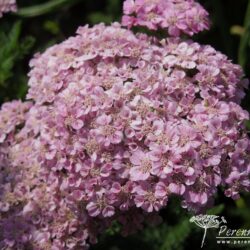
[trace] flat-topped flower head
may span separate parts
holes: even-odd
[[[85,186],[86,193],[80,196],[87,208],[86,212],[99,218],[116,216],[124,202],[112,187],[118,183],[122,187],[126,181],[139,190],[140,185],[158,187],[158,183],[166,186],[166,198],[172,194],[181,196],[188,207],[198,210],[205,207],[212,198],[218,186],[231,183],[231,173],[240,172],[237,184],[233,190],[248,190],[246,179],[249,159],[237,161],[237,155],[241,154],[230,145],[237,145],[238,140],[245,140],[249,144],[244,128],[244,121],[249,115],[238,105],[244,96],[244,88],[248,85],[241,68],[233,64],[222,54],[209,46],[204,46],[191,41],[184,41],[178,38],[159,41],[143,34],[134,34],[130,31],[122,28],[117,22],[110,26],[98,25],[91,28],[87,26],[79,28],[76,36],[50,48],[42,54],[35,57],[31,62],[28,98],[32,98],[37,105],[45,106],[46,110],[40,115],[41,124],[39,161],[44,168],[55,171],[64,179],[64,191]],[[132,193],[126,205],[127,210],[136,205],[139,196]],[[112,209],[112,213],[107,213],[95,197],[102,197]],[[136,9],[144,8],[144,1],[131,1],[129,8]],[[147,1],[147,10],[153,10],[159,1]],[[230,188],[225,195],[236,197]],[[163,207],[163,203],[157,203],[157,209]],[[181,0],[170,4],[182,4]],[[184,4],[194,4],[191,0]],[[225,161],[228,157],[233,160]]]
[[[125,26],[129,28],[136,26],[146,27],[151,30],[166,30],[169,36],[179,37],[181,35],[185,34],[191,36],[197,33],[208,29],[209,27],[208,13],[200,4],[193,0],[126,0],[124,3],[122,23]]]
[[[178,195],[184,208],[198,212],[210,206],[219,187],[223,187],[226,196],[237,199],[242,191],[249,191],[250,145],[244,122],[250,116],[239,105],[244,96],[244,91],[248,83],[240,66],[234,64],[225,56],[211,47],[178,38],[159,40],[144,34],[135,34],[130,30],[124,29],[118,22],[108,26],[103,24],[80,27],[76,35],[36,56],[30,61],[29,88],[27,96],[33,103],[16,102],[4,104],[0,113],[0,166],[1,194],[0,209],[5,217],[0,221],[0,248],[45,249],[87,249],[89,244],[96,243],[96,238],[114,221],[118,221],[122,226],[123,235],[143,228],[143,223],[149,219],[158,221],[157,212],[166,206],[169,198]],[[139,23],[154,29],[167,28],[170,35],[193,34],[207,27],[207,14],[198,3],[191,0],[184,1],[178,0],[131,0],[124,3],[126,18],[135,18],[132,26]]]

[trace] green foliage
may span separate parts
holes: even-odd
[[[249,132],[250,130],[250,120],[249,120],[245,122],[246,127],[248,130]]]
[[[241,38],[239,49],[239,61],[240,65],[244,68],[246,68],[246,66],[249,61],[249,57],[248,55],[250,51],[250,1],[248,1],[248,5],[245,18],[244,27],[244,32]]]
[[[118,18],[120,14],[119,12],[120,8],[120,1],[118,0],[108,0],[108,2],[107,6],[104,11],[99,11],[91,13],[88,15],[88,19],[90,22],[91,23],[95,24],[103,22],[106,23],[110,23],[118,19]]]
[[[26,37],[20,41],[21,26],[21,22],[19,21],[14,24],[14,25],[8,34],[2,31],[0,31],[0,45],[1,43],[0,52],[0,86],[4,86],[9,78],[13,76],[14,73],[13,70],[15,63],[22,59],[25,54],[27,54],[34,43],[34,39],[31,37]]]
[[[22,61],[25,56],[29,53],[31,49],[34,44],[35,40],[32,36],[27,36],[23,37],[21,33],[22,27],[21,21],[16,21],[10,29],[10,30],[3,25],[0,30],[0,66],[0,102],[3,100],[7,100],[13,96],[16,98],[20,98],[24,96],[26,89],[27,76],[24,72],[20,71],[22,65]]]
[[[56,35],[60,34],[60,28],[57,22],[49,20],[46,20],[44,23],[44,29],[51,33],[51,34]]]
[[[121,227],[117,221],[116,221],[112,222],[112,223],[111,227],[106,230],[106,232],[105,232],[107,236],[113,236],[119,233],[120,233],[121,229]]]
[[[160,250],[180,250],[184,249],[185,242],[191,231],[191,227],[190,223],[188,219],[186,219],[177,224],[169,228],[168,227],[168,232],[165,237],[164,241],[161,247],[160,246]]]
[[[217,215],[222,213],[225,207],[224,204],[220,204],[220,205],[215,206],[207,211],[207,214],[212,215]]]

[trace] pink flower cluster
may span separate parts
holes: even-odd
[[[159,210],[165,207],[170,197],[179,196],[182,200],[182,206],[190,210],[198,212],[212,205],[214,197],[219,187],[223,189],[226,196],[238,199],[240,191],[250,191],[250,142],[243,122],[250,116],[239,106],[248,83],[240,66],[233,64],[225,56],[211,47],[175,38],[161,40],[142,34],[135,34],[115,23],[110,26],[97,25],[92,28],[86,26],[78,28],[77,35],[36,55],[30,64],[31,68],[27,98],[33,101],[24,103],[18,101],[2,105],[0,116],[0,249],[27,249],[46,250],[87,249],[88,245],[96,242],[96,237],[115,221],[120,224],[124,235],[141,229],[146,222],[157,223],[161,220],[158,215]]]
[[[186,34],[191,36],[201,31],[208,29],[209,27],[208,13],[201,5],[193,0],[126,0],[124,3],[124,15],[122,19],[122,24],[127,27],[140,26],[146,27],[151,30],[156,30],[160,29],[167,30],[170,36],[179,36],[183,34]]]
[[[0,0],[0,16],[1,18],[3,14],[9,12],[15,12],[17,8],[16,5],[16,0]]]
[[[5,139],[0,144],[0,181],[1,185],[0,194],[0,249],[21,249],[50,250],[88,249],[89,243],[95,243],[97,234],[102,232],[113,223],[111,218],[94,218],[88,214],[84,200],[80,196],[80,186],[78,191],[74,190],[72,180],[69,182],[73,189],[68,193],[65,187],[65,179],[58,173],[42,167],[38,160],[40,152],[39,126],[41,115],[44,111],[44,107],[35,106],[31,107],[31,103],[22,103],[17,101],[10,103],[6,103],[0,112],[0,117],[7,116],[10,118],[19,117],[8,124],[2,119],[1,122],[1,127],[6,133]],[[154,214],[143,215],[136,208],[132,208],[126,214],[122,212],[115,218],[121,222],[124,226],[124,234],[131,232],[142,227],[142,222],[146,220],[157,222],[158,217]]]
[[[247,154],[249,141],[244,128],[244,121],[250,117],[238,104],[244,96],[243,90],[247,85],[240,67],[231,63],[226,57],[209,46],[203,46],[193,42],[171,39],[159,42],[144,35],[135,35],[130,31],[120,28],[119,23],[111,26],[98,25],[93,28],[83,27],[79,29],[77,36],[51,48],[31,61],[31,67],[28,98],[32,98],[36,103],[46,107],[42,117],[41,124],[39,158],[42,165],[53,171],[63,172],[66,183],[65,189],[76,189],[78,194],[86,203],[86,208],[91,216],[112,217],[118,209],[127,210],[134,206],[143,208],[147,212],[157,211],[165,205],[170,194],[182,195],[185,206],[201,208],[213,197],[217,186],[230,184],[232,192],[226,191],[227,196],[237,197],[239,190],[248,186],[249,160]],[[231,180],[232,174],[238,174],[239,181]],[[69,179],[76,185],[74,188],[68,183]],[[236,160],[239,153],[241,163]]]

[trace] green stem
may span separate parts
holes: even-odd
[[[45,3],[33,6],[28,7],[20,8],[16,14],[23,17],[32,17],[42,15],[52,11],[65,4],[66,3],[70,4],[71,5],[78,1],[79,0],[53,0]]]

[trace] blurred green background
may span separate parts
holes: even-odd
[[[122,7],[123,0],[17,0],[19,11],[14,14],[6,14],[0,21],[0,103],[14,99],[24,99],[27,89],[27,74],[29,70],[28,64],[34,53],[44,50],[51,45],[59,42],[74,34],[78,26],[88,24],[92,25],[101,22],[109,23],[113,21],[119,21]],[[177,198],[172,198],[167,208],[161,212],[163,219],[163,223],[155,228],[148,226],[140,233],[124,238],[119,235],[117,227],[115,226],[102,235],[98,244],[92,247],[92,250],[169,250],[200,249],[201,240],[203,235],[203,230],[190,223],[189,219],[192,215],[180,208],[180,203]],[[198,35],[193,39],[203,44],[209,44],[226,54],[235,63],[240,63],[245,70],[246,76],[250,78],[250,0],[203,0],[199,2],[209,11],[212,22],[212,27],[210,31]],[[227,219],[229,227],[233,229],[242,228],[250,229],[250,195],[244,193],[241,199],[235,202],[224,197],[220,190],[216,198],[215,207],[208,213],[222,215]],[[216,230],[210,229],[207,234],[206,244],[202,249],[250,249],[250,245],[218,245],[215,240]],[[250,111],[250,97],[249,92],[242,104],[244,108]]]

